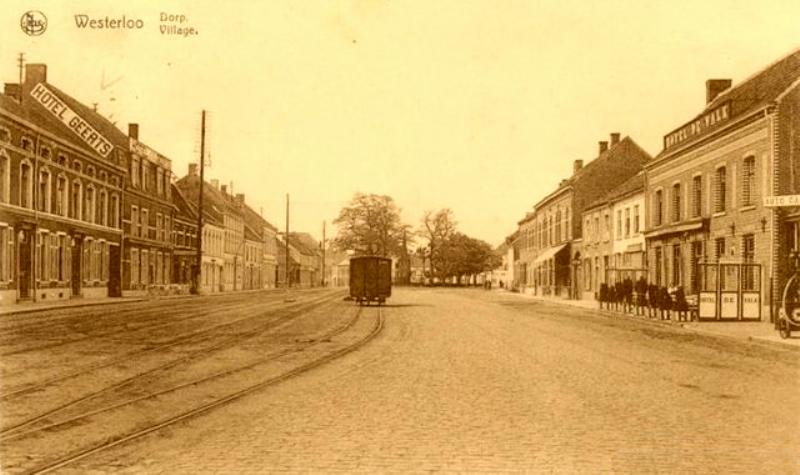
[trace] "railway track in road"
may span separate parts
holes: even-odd
[[[132,315],[153,309],[159,305],[138,306],[134,308],[129,308],[109,314],[104,311],[101,319],[86,318],[86,309],[68,312],[66,316],[60,315],[48,320],[39,320],[22,325],[12,326],[0,330],[0,348],[12,345],[20,340],[20,336],[37,336],[54,334],[62,330],[68,333],[83,334],[83,336],[0,352],[0,356],[7,356],[77,343],[94,338],[99,338],[117,333],[121,330],[127,335],[135,332],[167,326],[204,317],[216,312],[229,311],[254,305],[252,301],[243,301],[239,299],[218,304],[210,311],[196,312],[208,307],[201,301],[188,301],[188,308],[178,310],[176,315],[172,313],[170,320],[165,323],[163,314],[155,313],[150,318],[130,320]],[[277,303],[283,294],[271,293],[264,296]],[[88,313],[96,315],[102,311],[95,310]],[[137,324],[138,328],[131,329],[131,323]]]
[[[308,311],[335,301],[340,297],[339,293],[314,299],[310,302],[302,302],[283,309],[279,315],[262,324],[244,331],[223,334],[223,339],[201,348],[195,348],[178,357],[136,373],[103,387],[70,399],[66,402],[53,405],[48,409],[38,412],[36,416],[30,417],[10,423],[0,429],[0,439],[31,425],[44,420],[68,408],[81,404],[130,385],[139,380],[187,363],[209,357],[216,352],[233,347],[240,343],[256,337],[263,333],[286,324],[302,316]],[[20,396],[33,391],[41,391],[61,381],[97,371],[98,367],[82,368],[55,381],[49,380],[5,395]],[[261,315],[251,316],[218,326],[228,329],[236,322],[260,317]],[[108,363],[103,366],[130,360],[130,355],[114,358],[114,362]],[[167,345],[151,348],[147,351],[163,350],[179,343],[173,342]],[[7,409],[5,419],[9,419],[9,412]],[[64,389],[57,387],[53,389]]]
[[[146,421],[131,424],[123,430],[110,434],[97,434],[94,440],[60,454],[47,455],[41,460],[31,461],[38,464],[33,468],[6,466],[9,470],[35,474],[50,472],[104,451],[130,442],[170,426],[187,421],[242,398],[323,365],[362,347],[377,336],[383,329],[385,316],[381,307],[357,308],[355,314],[344,323],[310,341],[289,347],[242,365],[133,398],[103,408],[99,408],[7,437],[3,445],[26,439],[34,439],[42,434],[60,434],[58,429],[73,430],[77,433],[86,434],[84,424],[99,417],[97,424],[101,427],[120,427],[119,421],[135,410],[137,414],[157,412],[154,401],[171,402],[164,396],[173,395],[183,395],[186,399],[173,404],[175,409]],[[303,360],[293,365],[285,363],[271,370],[269,364],[291,355]],[[240,377],[252,373],[261,374],[257,382],[251,383],[254,378]],[[374,320],[363,319],[364,312],[374,312]],[[362,329],[353,336],[347,331],[355,327]],[[205,394],[195,388],[205,388]]]

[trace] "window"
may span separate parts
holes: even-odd
[[[81,219],[82,188],[81,183],[77,180],[73,182],[70,200],[69,205],[70,212],[69,217],[77,220]]]
[[[4,150],[0,150],[0,202],[9,202],[10,182],[10,159]],[[2,246],[2,242],[0,242],[0,246]]]
[[[141,237],[148,239],[150,238],[149,233],[149,211],[146,209],[141,209]]]
[[[83,220],[91,223],[95,222],[95,190],[93,186],[89,185],[86,190],[84,202],[83,213]]]
[[[44,147],[40,147],[40,149],[39,153],[40,157],[46,160],[50,159],[52,155],[51,150],[47,147],[42,146]]]
[[[140,256],[141,260],[140,265],[140,282],[145,285],[149,284],[151,280],[149,272],[149,255],[148,251],[143,249]]]
[[[157,166],[155,170],[156,180],[156,187],[157,193],[160,197],[163,193],[163,174],[161,170],[160,170]]]
[[[698,176],[693,177],[692,184],[692,217],[697,217],[701,216],[702,212],[702,176],[698,175]]]
[[[567,240],[571,239],[571,232],[570,211],[568,207],[565,211],[565,230],[564,232],[565,240]]]
[[[156,228],[155,232],[156,236],[155,238],[158,240],[162,240],[163,218],[162,214],[157,212],[156,217],[156,225],[155,223]]]
[[[635,205],[634,208],[634,233],[639,233],[640,229],[639,210],[639,205]]]
[[[13,277],[14,262],[13,255],[14,248],[13,229],[6,226],[0,226],[0,282],[9,282]]]
[[[22,138],[21,143],[21,148],[26,151],[31,151],[32,147],[32,143],[31,139],[27,138]]]
[[[595,239],[595,241],[600,241],[601,238],[600,233],[600,221],[599,216],[595,216],[594,221],[594,227],[593,231]]]
[[[586,220],[584,230],[586,235],[585,237],[587,241],[588,241],[591,234],[590,221],[589,217],[588,219],[587,217]]]
[[[657,226],[661,225],[663,221],[663,190],[656,190],[654,198],[654,225]]]
[[[562,239],[561,238],[561,225],[562,227],[561,218],[561,212],[559,209],[556,214],[556,222],[555,239],[555,243],[560,243]]]
[[[681,204],[682,206],[681,197],[681,188],[680,184],[674,184],[672,192],[672,221],[677,222],[681,220]]]
[[[725,237],[715,239],[715,259],[718,261],[725,256]]]
[[[654,248],[654,259],[655,281],[655,285],[662,285],[662,249],[659,245]]]
[[[66,216],[67,214],[68,190],[66,177],[62,174],[57,177],[56,182],[55,214],[62,216]]]
[[[131,183],[133,187],[139,187],[139,178],[140,170],[139,163],[140,163],[138,158],[132,155],[131,162],[131,169],[130,173]]]
[[[96,222],[101,225],[105,226],[107,223],[107,198],[105,190],[101,190],[99,194],[97,209],[96,214],[97,218]]]
[[[131,206],[131,234],[137,237],[141,235],[141,224],[139,218],[139,214],[137,206]]]
[[[20,168],[20,195],[19,206],[27,208],[33,208],[32,197],[32,169],[29,162],[26,161],[21,163]]]
[[[143,160],[142,165],[142,189],[146,191],[150,188],[152,188],[150,181],[151,177],[151,168],[150,164]]]
[[[135,285],[140,282],[140,268],[139,249],[135,248],[131,248],[131,262],[130,266],[131,270],[131,275],[130,280],[131,284]]]
[[[50,199],[51,195],[50,190],[51,183],[49,170],[44,169],[40,171],[39,178],[39,184],[37,192],[37,209],[41,212],[50,212]]]
[[[630,210],[629,206],[628,208],[625,208],[625,235],[626,237],[630,236],[631,230]]]
[[[691,288],[691,293],[697,293],[700,289],[699,264],[703,258],[704,244],[702,241],[693,241],[691,244],[690,264],[691,278],[690,276]]]
[[[741,202],[742,206],[750,206],[754,204],[755,182],[755,158],[751,156],[744,159],[742,170],[742,175]]]
[[[672,280],[671,284],[674,286],[678,286],[682,284],[681,277],[681,244],[674,244],[672,247]]]
[[[714,211],[717,213],[726,211],[726,169],[724,166],[717,169],[715,174],[714,191]]]
[[[11,135],[8,129],[1,127],[0,128],[0,142],[5,142],[7,143],[11,141]],[[1,276],[0,275],[0,280],[2,280]]]
[[[604,232],[603,236],[606,241],[610,236],[611,232],[611,224],[610,217],[608,213],[607,213],[605,214],[604,215]]]
[[[616,230],[616,237],[617,239],[621,238],[622,234],[622,210],[617,210],[616,219],[617,217]]]
[[[109,206],[108,211],[108,226],[116,228],[119,226],[118,223],[118,198],[116,194],[112,194],[110,198]]]

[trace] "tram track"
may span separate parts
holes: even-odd
[[[182,309],[172,314],[169,321],[164,321],[162,315],[156,315],[151,318],[136,321],[138,328],[130,329],[130,322],[125,321],[108,324],[102,327],[110,330],[87,334],[81,337],[23,348],[19,348],[1,353],[0,357],[9,356],[82,343],[94,339],[103,338],[109,336],[118,335],[128,338],[142,332],[153,331],[172,326],[180,325],[191,321],[208,317],[219,313],[243,310],[253,306],[253,302],[233,302],[227,305],[198,313],[198,306],[193,306],[188,309]],[[282,306],[284,302],[272,301],[257,304],[266,306],[262,310],[269,310]],[[81,329],[69,328],[71,332],[82,332]],[[205,308],[201,304],[199,308]],[[0,342],[0,348],[4,342]],[[92,330],[97,329],[96,325]]]
[[[250,362],[246,364],[220,371],[152,392],[134,398],[116,402],[112,405],[94,409],[90,411],[76,415],[45,425],[30,427],[25,430],[10,430],[0,434],[0,441],[14,440],[45,431],[49,432],[60,427],[70,425],[93,416],[134,404],[143,401],[163,396],[184,389],[235,375],[294,353],[302,352],[312,347],[325,343],[353,327],[362,314],[362,307],[357,307],[354,315],[341,325],[303,343],[279,350]],[[66,405],[59,409],[67,409]]]
[[[25,472],[31,474],[48,473],[118,446],[129,443],[163,429],[192,419],[236,401],[256,392],[275,385],[316,368],[359,349],[371,341],[383,330],[385,317],[381,307],[374,307],[377,314],[366,335],[353,342],[340,343],[336,348],[277,374],[239,388],[234,391],[218,396],[207,402],[193,407],[182,407],[179,412],[117,434],[103,437],[99,440],[61,456],[57,456]],[[302,353],[310,347],[315,346],[345,332],[354,326],[363,312],[360,308],[354,317],[343,326],[330,331],[330,336],[324,335],[313,342],[283,351],[284,354],[276,354],[264,357],[263,361],[253,362],[249,366],[255,366],[278,359],[285,354],[294,353]],[[245,366],[229,370],[236,372],[248,371]],[[161,394],[151,394],[146,398],[157,398],[166,393],[162,390]],[[194,383],[186,383],[180,387],[172,388],[176,390],[190,386]],[[60,424],[74,424],[76,420],[60,421]],[[97,415],[88,413],[80,416],[87,418]],[[225,377],[221,374],[208,376],[214,378]],[[37,432],[46,431],[48,428],[39,428]],[[107,407],[105,411],[114,410]]]
[[[146,306],[138,306],[109,314],[96,310],[88,312],[91,316],[102,314],[102,319],[87,318],[85,309],[71,312],[67,315],[59,315],[53,321],[43,320],[38,320],[19,327],[15,326],[0,331],[0,347],[5,346],[17,339],[22,335],[52,334],[56,330],[62,329],[82,333],[99,328],[122,328],[127,332],[131,334],[129,316],[160,306],[154,302],[148,302]],[[79,342],[84,338],[68,340],[52,345],[46,345],[24,348],[0,353],[0,356],[5,356]],[[243,303],[238,299],[229,302],[217,303],[214,310],[202,314],[206,316],[214,312],[228,311],[237,308],[252,305],[252,302]],[[179,315],[189,314],[206,307],[206,302],[200,301],[191,301],[187,307],[178,311]],[[162,321],[163,315],[155,314],[150,318],[135,321],[142,327],[131,331],[145,330],[153,326],[145,326],[150,323]],[[280,299],[282,295],[275,292],[264,295],[271,301]],[[114,332],[92,333],[88,338],[105,336]],[[173,320],[164,324],[180,322],[182,320]],[[131,302],[126,305],[133,305],[140,302]],[[198,318],[198,314],[189,318]],[[162,306],[165,301],[159,301]]]
[[[195,343],[197,339],[205,336],[212,332],[232,328],[239,324],[263,317],[265,309],[258,310],[244,317],[178,336],[162,344],[152,345],[124,353],[99,362],[81,367],[69,372],[39,382],[3,392],[0,396],[0,401],[43,389],[54,384],[123,362],[127,362],[134,358],[142,355],[167,350],[181,345]],[[267,331],[271,325],[300,314],[304,311],[328,301],[332,301],[338,298],[338,294],[313,298],[311,302],[303,301],[278,309],[279,312],[289,311],[289,315],[279,315],[248,333],[254,335],[261,331]],[[246,336],[241,334],[226,339],[218,347],[235,341]],[[209,351],[207,347],[205,349],[194,352]],[[6,429],[0,429],[1,434]]]

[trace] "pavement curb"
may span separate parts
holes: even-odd
[[[0,317],[32,313],[50,311],[56,310],[75,309],[98,306],[120,304],[135,303],[143,301],[148,299],[142,298],[135,298],[125,298],[125,300],[100,301],[92,302],[87,302],[65,305],[44,305],[41,307],[37,307],[14,309],[0,311]]]
[[[750,335],[742,336],[738,336],[696,328],[687,327],[685,322],[680,322],[669,320],[657,320],[626,313],[595,307],[590,307],[579,305],[572,305],[568,303],[563,303],[556,300],[551,300],[529,295],[520,294],[516,293],[519,297],[525,297],[538,302],[549,303],[565,307],[571,307],[577,309],[583,309],[608,318],[624,318],[628,320],[640,322],[658,326],[664,326],[679,329],[688,332],[706,336],[710,336],[740,342],[749,342],[764,346],[776,346],[786,349],[792,349],[795,351],[800,351],[800,347],[792,343],[781,340],[773,340],[766,337]]]

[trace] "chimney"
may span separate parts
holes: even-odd
[[[210,182],[212,186],[215,190],[219,190],[219,180],[217,179],[211,179]]]
[[[189,163],[188,168],[188,175],[191,176],[197,176],[198,174],[198,164],[196,163]]]
[[[243,193],[240,193],[236,194],[236,201],[241,204],[244,204],[245,200],[245,196]]]
[[[21,88],[20,84],[14,83],[5,83],[4,94],[15,99],[20,100]]]
[[[227,195],[227,189],[228,191],[227,185],[223,185],[225,184],[221,185],[221,192],[226,195]]]
[[[619,143],[620,139],[620,133],[616,132],[610,134],[610,146],[612,147],[618,143]]]
[[[32,89],[35,84],[42,82],[47,82],[47,64],[25,64],[25,84]]]
[[[599,154],[602,154],[608,150],[608,142],[606,141],[600,141],[598,142],[599,146]]]
[[[706,81],[706,104],[710,103],[721,93],[732,86],[732,79],[710,79]]]
[[[573,170],[573,174],[577,173],[583,166],[583,160],[579,160],[574,160]]]
[[[135,123],[129,123],[128,128],[128,133],[129,137],[134,139],[137,140],[139,139],[139,125]]]

